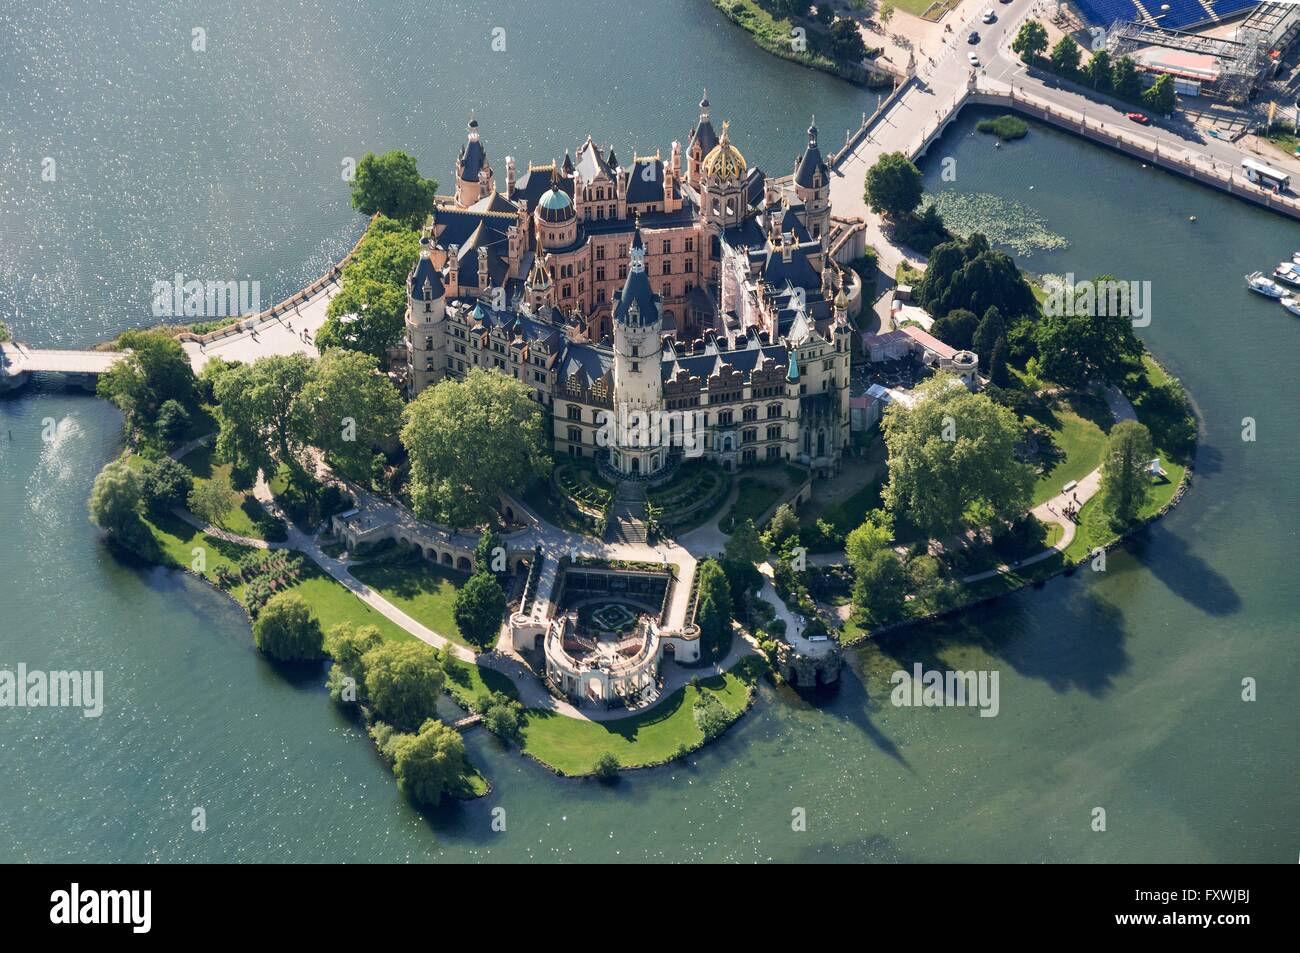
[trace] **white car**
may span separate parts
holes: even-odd
[[[969,63],[973,66],[977,67],[981,64],[978,55],[973,52],[968,52],[967,56]]]
[[[990,24],[996,21],[996,14],[991,8],[985,10],[981,16],[982,23]]]

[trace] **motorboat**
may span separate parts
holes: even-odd
[[[1285,296],[1280,300],[1280,304],[1288,311],[1296,316],[1300,316],[1300,300],[1292,296]]]
[[[1287,296],[1285,289],[1259,271],[1246,276],[1248,288],[1255,292],[1268,297],[1279,299]]]
[[[1273,273],[1273,278],[1295,287],[1300,287],[1300,263],[1288,261],[1279,264]]]

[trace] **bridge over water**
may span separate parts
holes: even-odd
[[[107,371],[128,353],[92,350],[35,349],[16,342],[0,343],[0,392],[22,386],[33,373],[59,374],[78,386],[93,388],[99,376]]]

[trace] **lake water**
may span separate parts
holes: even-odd
[[[120,448],[120,419],[111,407],[76,393],[43,386],[0,400],[0,668],[103,669],[108,701],[99,720],[68,710],[0,710],[0,860],[610,860],[1293,861],[1300,792],[1297,762],[1297,446],[1296,318],[1243,290],[1241,277],[1300,248],[1300,231],[1288,222],[1039,126],[1023,141],[995,150],[966,117],[931,151],[927,184],[939,189],[938,156],[957,158],[957,188],[1019,201],[1071,245],[1023,260],[1030,269],[1151,281],[1154,319],[1141,335],[1195,396],[1205,427],[1194,490],[1173,514],[1109,560],[1108,572],[1060,579],[908,638],[890,659],[873,650],[851,652],[840,692],[817,704],[768,688],[737,728],[683,764],[628,775],[613,786],[557,779],[477,730],[468,736],[472,756],[495,785],[491,797],[424,816],[407,805],[367,739],[330,704],[319,676],[290,683],[256,655],[242,611],[218,592],[179,573],[125,566],[106,554],[84,514],[92,476]],[[260,3],[256,15],[231,4],[173,4],[161,21],[140,2],[78,33],[95,4],[62,2],[0,16],[0,311],[32,343],[78,343],[145,323],[148,283],[179,270],[193,277],[261,277],[265,294],[288,292],[348,246],[360,229],[337,174],[342,155],[404,147],[445,184],[469,108],[475,108],[500,176],[506,151],[544,160],[589,131],[625,155],[686,137],[702,85],[751,159],[774,169],[792,161],[812,109],[827,140],[874,103],[874,95],[760,54],[702,0],[673,0],[624,8],[556,1],[545,4]],[[893,708],[886,673],[912,664],[1000,672],[1000,713]],[[207,24],[208,53],[189,53],[190,27]],[[40,158],[59,157],[56,183],[39,181]],[[489,52],[490,30],[507,28],[507,53]],[[1240,701],[1244,677],[1258,679],[1259,701]],[[1107,810],[1107,832],[1090,831],[1093,808]],[[190,831],[194,808],[206,810],[207,832]],[[1241,440],[1244,417],[1256,420],[1258,440]],[[807,810],[807,831],[791,831],[794,809]],[[506,809],[507,831],[491,831],[495,807]]]

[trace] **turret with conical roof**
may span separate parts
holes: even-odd
[[[808,142],[806,149],[796,162],[793,178],[795,194],[805,207],[805,223],[811,236],[822,241],[823,247],[827,245],[830,221],[829,172],[818,145],[818,132],[814,116],[807,130]]]
[[[709,112],[710,106],[706,89],[699,105],[700,112],[698,122],[692,129],[688,138],[687,157],[687,181],[694,187],[699,187],[704,157],[718,144],[718,137],[711,121]]]
[[[467,141],[460,151],[456,164],[456,201],[458,206],[466,208],[495,191],[494,176],[479,134],[479,125],[472,113],[467,128]]]

